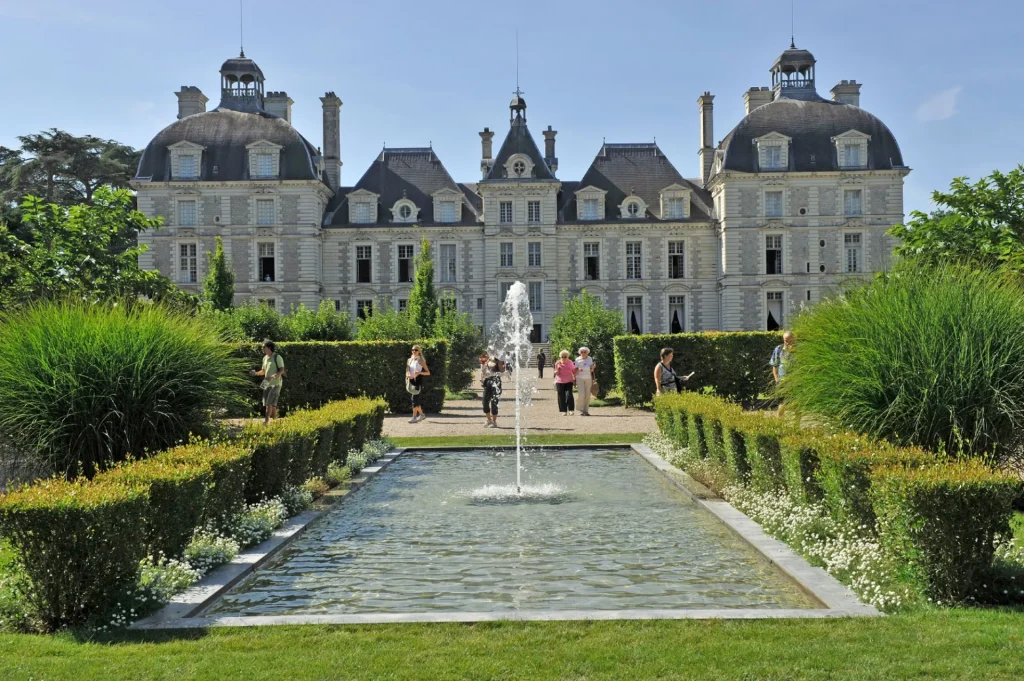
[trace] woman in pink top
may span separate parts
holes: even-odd
[[[559,359],[555,363],[553,367],[555,376],[554,381],[557,393],[558,409],[564,415],[574,415],[575,407],[573,392],[576,369],[575,364],[570,358],[570,353],[566,350],[562,350],[559,355]]]

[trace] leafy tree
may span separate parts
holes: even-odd
[[[551,351],[554,358],[563,349],[569,350],[574,356],[579,347],[585,346],[590,349],[592,358],[597,365],[597,377],[602,397],[612,386],[616,377],[613,341],[614,337],[625,333],[621,311],[604,308],[599,298],[590,294],[584,289],[579,296],[565,300],[562,312],[554,316],[550,338]]]
[[[286,341],[295,340],[291,329],[291,325],[286,317],[279,315],[276,309],[264,303],[257,304],[247,303],[236,308],[230,312],[230,317],[234,327],[234,335],[242,340],[257,341],[268,339],[275,341]]]
[[[216,241],[216,246],[214,254],[207,253],[208,272],[204,280],[202,293],[205,300],[216,310],[229,310],[233,307],[234,293],[234,274],[227,265],[223,247],[222,237],[217,236]]]
[[[457,311],[454,304],[446,304],[442,302],[435,322],[432,337],[448,339],[449,343],[447,356],[446,387],[450,392],[458,392],[466,388],[472,381],[474,371],[478,366],[477,358],[484,349],[485,344],[480,331],[470,314]]]
[[[913,260],[914,266],[939,264],[945,262],[968,262],[988,268],[1007,266],[1024,273],[1024,164],[1005,174],[998,171],[974,184],[969,184],[966,177],[954,178],[948,193],[934,191],[933,200],[939,208],[929,214],[914,210],[908,223],[894,226],[888,233],[903,240],[895,252],[903,258]]]
[[[347,313],[343,311],[336,311],[333,302],[328,300],[322,300],[316,312],[301,305],[291,313],[288,318],[294,340],[307,341],[347,341],[352,339],[352,329],[351,322]]]
[[[408,341],[417,340],[423,337],[420,326],[416,323],[409,311],[399,311],[389,307],[357,320],[357,340],[363,341],[384,340],[399,340]]]
[[[434,285],[434,264],[432,258],[430,245],[425,236],[421,240],[421,249],[414,261],[415,269],[415,278],[408,304],[408,311],[415,324],[421,329],[428,330],[433,329],[438,309],[438,300]]]

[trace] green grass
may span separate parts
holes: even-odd
[[[750,680],[816,679],[862,681],[912,679],[1018,679],[1024,672],[1024,613],[961,611],[936,611],[874,619],[762,621],[656,621],[519,623],[284,627],[128,634],[84,643],[69,635],[53,636],[0,635],[1,678],[10,679],[138,680],[311,679],[569,679],[580,681],[635,679]]]
[[[445,399],[447,401],[455,401],[459,400],[463,401],[470,400],[475,400],[479,398],[478,394],[471,390],[465,389],[458,392],[453,392],[446,390]]]
[[[461,447],[468,446],[497,446],[515,444],[514,431],[507,434],[493,435],[419,437],[394,437],[388,438],[398,446],[403,447],[451,446]],[[531,435],[524,438],[524,443],[529,446],[550,445],[598,444],[623,444],[640,443],[647,433],[606,434]]]

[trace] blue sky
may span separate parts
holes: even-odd
[[[529,106],[527,117],[537,139],[548,124],[558,130],[559,177],[579,180],[605,137],[610,142],[656,141],[685,176],[697,175],[699,132],[696,98],[706,89],[715,94],[715,138],[720,140],[743,116],[742,94],[749,86],[769,84],[768,67],[790,41],[790,0],[719,0],[547,1],[391,0],[382,3],[314,0],[245,0],[245,50],[265,71],[268,90],[286,90],[294,100],[294,125],[316,145],[322,144],[320,94],[333,89],[342,99],[343,183],[354,183],[383,146],[432,146],[458,181],[477,180],[480,149],[478,133],[485,125],[503,135],[516,78],[515,31],[520,33],[520,82]],[[977,177],[1024,162],[1024,5],[1018,2],[929,0],[796,0],[796,44],[816,54],[818,90],[824,97],[838,80],[851,77],[863,83],[861,104],[891,127],[912,170],[906,184],[906,209],[928,209],[931,190],[946,187],[953,176]],[[176,116],[176,90],[182,85],[198,85],[216,106],[219,65],[239,51],[238,0],[177,0],[173,2],[110,0],[0,0],[0,92],[4,93],[0,125],[0,145],[14,146],[16,136],[52,127],[111,138],[140,148]]]

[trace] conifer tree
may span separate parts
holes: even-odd
[[[434,265],[432,257],[430,244],[424,235],[421,240],[421,246],[420,251],[414,261],[415,269],[415,278],[408,305],[409,314],[419,327],[421,332],[425,336],[429,336],[433,333],[438,307],[438,300],[434,285]]]
[[[233,307],[234,287],[234,275],[227,265],[221,237],[216,237],[216,248],[213,254],[207,253],[208,272],[203,283],[203,299],[209,302],[214,309],[224,311],[229,310]]]

